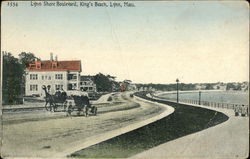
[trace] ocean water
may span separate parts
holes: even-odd
[[[224,91],[216,92],[202,92],[201,95],[201,101],[218,102],[236,104],[244,104],[248,105],[249,103],[249,94],[244,92]],[[179,95],[179,99],[198,100],[199,100],[199,93],[197,92],[180,92]],[[158,96],[160,97],[174,99],[176,99],[176,93],[165,93],[167,94],[162,94]]]

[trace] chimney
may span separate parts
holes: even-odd
[[[55,59],[55,61],[58,61],[58,56],[56,54]]]
[[[53,53],[50,53],[50,61],[53,61]]]

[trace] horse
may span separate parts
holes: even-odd
[[[57,104],[59,103],[63,105],[64,105],[64,109],[65,111],[67,100],[66,102],[67,96],[66,92],[58,92],[54,95],[49,94],[47,90],[47,88],[44,84],[42,87],[42,88],[45,92],[45,103],[46,101],[45,106],[46,110],[48,110],[47,106],[48,102],[50,104],[49,109],[50,111],[54,111],[56,110],[58,105]]]

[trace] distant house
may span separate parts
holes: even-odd
[[[137,88],[135,84],[130,83],[128,86],[128,90],[131,91],[137,90]],[[152,88],[152,87],[151,86],[151,88]]]
[[[206,88],[207,87],[203,84],[197,84],[195,87],[195,89],[200,90],[202,90]]]
[[[81,76],[80,81],[80,90],[84,92],[96,92],[96,84],[94,83],[93,76]]]
[[[122,92],[125,91],[130,91],[137,90],[137,88],[135,84],[133,84],[131,80],[125,80],[122,82],[120,82],[120,88]]]
[[[35,95],[44,96],[45,94],[43,88],[42,90],[42,85],[49,86],[49,92],[53,93],[57,90],[66,90],[64,91],[73,90],[79,90],[80,88],[80,74],[82,70],[81,67],[81,61],[79,60],[63,61],[58,61],[56,56],[55,60],[54,61],[53,59],[53,55],[51,55],[51,60],[39,61],[30,62],[26,68],[25,79],[25,94],[26,96]]]

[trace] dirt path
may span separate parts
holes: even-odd
[[[130,105],[135,105],[140,104],[140,107],[124,111],[119,111],[102,114],[97,116],[83,117],[61,118],[28,122],[23,122],[19,124],[3,124],[3,142],[2,153],[4,157],[48,157],[66,150],[69,148],[73,147],[82,142],[86,142],[92,136],[104,133],[139,122],[160,114],[166,110],[166,108],[157,104],[153,104],[136,100],[135,99],[131,99],[123,94],[116,95],[120,101],[125,102]]]

